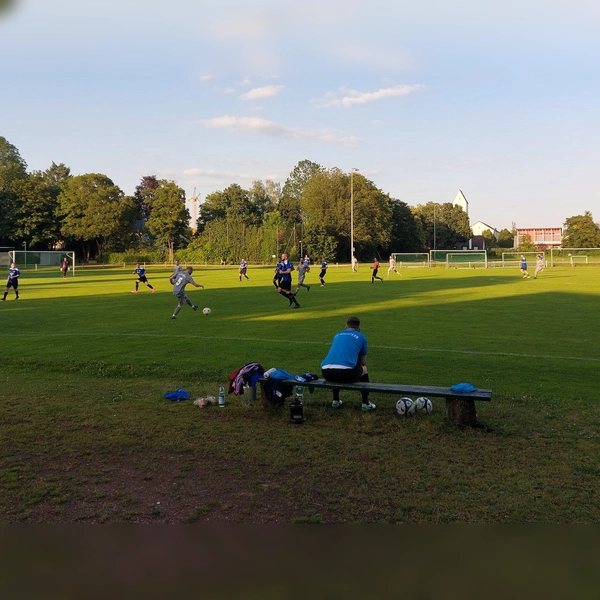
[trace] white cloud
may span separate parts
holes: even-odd
[[[387,98],[407,95],[421,90],[426,87],[421,84],[404,84],[386,88],[382,88],[373,92],[359,92],[355,90],[348,90],[342,87],[340,90],[342,97],[335,97],[338,95],[329,91],[325,96],[325,100],[317,104],[322,107],[349,107],[355,105],[363,104]]]
[[[266,98],[274,96],[278,94],[283,90],[285,86],[281,85],[270,85],[252,89],[252,90],[240,96],[240,99],[245,100],[253,100]]]
[[[235,117],[224,115],[226,116],[200,121],[206,127],[218,129],[227,129],[231,131],[237,131],[247,133],[260,133],[269,135],[280,136],[285,135],[285,131],[282,127],[271,121],[256,117]]]
[[[232,132],[260,134],[299,140],[314,140],[331,144],[338,144],[346,146],[356,146],[359,140],[354,136],[344,136],[330,129],[318,130],[307,130],[300,128],[285,128],[272,121],[256,117],[236,117],[225,115],[226,116],[200,121],[200,123],[206,127],[217,129],[225,129]]]

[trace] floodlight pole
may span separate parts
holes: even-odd
[[[434,217],[433,226],[434,224],[433,231],[433,249],[436,250],[436,206],[434,203]]]
[[[27,246],[26,241],[23,242],[24,246],[24,264],[25,270],[27,267],[27,255],[26,257],[27,250]]]
[[[356,168],[352,168],[351,171],[351,268],[354,269],[354,218],[353,214],[354,212],[354,208],[353,177],[354,173],[360,171]]]

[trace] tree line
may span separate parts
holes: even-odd
[[[172,260],[175,255],[185,262],[236,263],[242,258],[255,263],[269,263],[284,250],[293,257],[305,254],[335,262],[348,262],[351,257],[351,237],[358,260],[369,261],[374,257],[385,258],[392,252],[423,252],[435,247],[450,249],[467,241],[472,235],[467,213],[451,203],[430,202],[412,207],[379,189],[374,182],[357,172],[349,174],[337,168],[327,168],[308,160],[299,161],[282,185],[272,181],[255,181],[248,190],[234,183],[222,190],[208,194],[199,209],[198,221],[191,226],[184,190],[174,182],[149,175],[143,177],[132,196],[126,195],[106,174],[92,173],[74,176],[66,165],[53,163],[44,171],[29,171],[17,148],[0,136],[0,246],[19,248],[26,244],[30,250],[76,249],[87,260],[102,260],[114,253],[151,254],[161,260]],[[572,247],[600,247],[600,230],[589,213],[567,219],[565,233]],[[483,234],[488,246],[512,247],[514,233],[503,229],[497,239],[489,230]]]

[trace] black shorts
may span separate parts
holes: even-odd
[[[322,269],[319,274],[319,278],[322,279],[326,274],[326,270],[324,269]]]
[[[9,289],[7,288],[13,287],[16,291],[18,287],[18,279],[15,279],[11,281],[10,280],[8,281],[7,282],[6,288]]]
[[[362,365],[358,364],[353,368],[349,369],[329,368],[322,368],[322,373],[325,380],[335,383],[353,383],[359,381],[363,374],[363,369]]]
[[[144,275],[142,275],[138,277],[138,281],[143,283],[147,283],[147,277]]]
[[[287,291],[291,291],[291,284],[292,284],[291,280],[281,280],[278,285],[282,290]]]

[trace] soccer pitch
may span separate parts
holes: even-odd
[[[19,302],[11,290],[0,308],[0,332],[3,342],[0,420],[7,444],[0,461],[4,491],[0,500],[0,517],[5,521],[173,522],[202,521],[263,522],[273,520],[288,522],[596,522],[600,517],[597,506],[590,512],[577,478],[596,473],[593,443],[600,424],[596,375],[600,366],[600,335],[597,312],[600,295],[600,268],[546,268],[538,279],[523,280],[518,269],[450,270],[440,268],[403,270],[404,277],[371,283],[370,270],[362,267],[354,274],[348,266],[330,267],[322,287],[313,268],[298,296],[301,308],[293,311],[272,286],[273,268],[249,268],[250,281],[238,281],[237,269],[197,267],[192,276],[206,289],[187,288],[192,302],[213,311],[208,317],[184,305],[176,320],[170,320],[176,301],[168,281],[169,270],[149,267],[147,276],[157,293],[142,285],[135,295],[133,268],[83,268],[64,281],[58,271],[22,271]],[[268,411],[228,395],[226,409],[197,409],[190,402],[198,396],[214,395],[233,370],[250,361],[296,373],[318,372],[333,336],[351,315],[359,316],[369,343],[368,365],[371,381],[446,386],[465,381],[494,391],[492,403],[477,403],[480,431],[455,431],[444,421],[444,402],[435,399],[433,416],[401,421],[395,413],[393,396],[375,396],[376,412],[361,414],[359,398],[346,393],[343,411],[333,411],[326,391],[305,396],[306,425],[288,426],[287,401],[280,411]],[[576,457],[579,471],[559,476],[555,489],[534,509],[527,500],[555,469],[549,445],[556,436],[563,463]],[[491,485],[504,477],[518,499],[501,515],[484,507],[495,500],[469,481],[470,471]],[[177,501],[147,504],[149,495],[156,496],[167,485],[182,484]],[[241,508],[249,488],[254,495],[273,494],[268,515],[260,502]],[[362,495],[375,495],[370,515],[355,516],[353,508]],[[188,402],[170,403],[163,394],[181,387],[192,394]],[[193,485],[202,477],[210,482],[212,500],[200,499]],[[335,498],[348,498],[335,506],[315,500],[325,486]],[[419,490],[406,491],[400,473],[419,482]],[[291,474],[296,460],[302,462],[303,486]],[[517,470],[529,460],[540,477]],[[224,487],[231,492],[228,502],[213,499]],[[455,498],[456,493],[474,495],[466,507]],[[337,482],[336,466],[348,474],[349,480]],[[555,493],[563,493],[564,505],[554,506]],[[422,454],[408,465],[401,456]],[[453,473],[455,462],[464,463],[464,472]]]
[[[302,308],[293,312],[271,284],[272,268],[250,269],[251,280],[239,282],[234,269],[197,268],[193,276],[206,287],[202,290],[188,286],[188,296],[201,307],[210,307],[213,313],[207,317],[184,306],[175,322],[170,319],[175,303],[165,270],[149,270],[148,279],[157,289],[156,295],[141,284],[137,295],[131,293],[135,278],[128,269],[81,269],[76,277],[65,280],[53,273],[23,272],[20,285],[21,299],[15,303],[12,290],[2,307],[2,333],[8,353],[4,365],[38,371],[83,372],[160,380],[166,378],[188,386],[201,384],[194,392],[213,392],[218,382],[225,380],[234,369],[251,360],[297,373],[316,372],[334,333],[343,328],[347,316],[358,315],[369,342],[369,366],[372,380],[443,386],[463,381],[493,389],[496,396],[524,394],[565,397],[593,397],[596,391],[589,373],[600,365],[600,340],[597,309],[600,292],[600,269],[546,269],[537,280],[523,280],[517,269],[458,271],[439,269],[405,270],[405,277],[371,284],[368,269],[353,273],[346,266],[328,270],[326,287],[319,286],[314,269],[307,278],[312,290],[302,289],[297,296]]]

